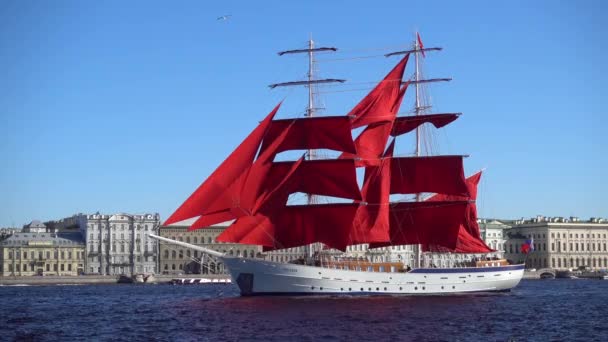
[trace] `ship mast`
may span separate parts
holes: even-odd
[[[419,55],[431,51],[441,51],[442,47],[433,47],[427,48],[422,46],[419,37],[419,33],[415,32],[414,42],[412,50],[400,51],[389,53],[385,55],[387,57],[412,53],[414,54],[415,62],[415,68],[414,79],[409,81],[415,85],[415,115],[418,116],[424,114],[424,111],[430,108],[429,105],[421,103],[421,90],[420,85],[429,83],[442,82],[447,82],[453,80],[450,78],[441,78],[421,79],[421,69]],[[421,146],[422,135],[421,134],[421,126],[417,126],[416,131],[415,156],[419,157],[422,155]],[[414,247],[416,267],[421,268],[421,245],[419,244]],[[420,201],[420,194],[418,193],[415,198],[416,202]]]
[[[307,81],[296,81],[279,83],[268,85],[272,89],[277,87],[296,86],[304,85],[308,87],[308,103],[305,115],[305,117],[314,117],[317,109],[315,106],[314,88],[317,84],[332,83],[342,83],[346,81],[342,79],[315,79],[314,71],[315,69],[315,52],[336,52],[338,48],[332,47],[323,47],[315,48],[314,42],[311,35],[311,37],[308,41],[308,48],[306,49],[288,50],[279,52],[278,55],[281,56],[288,54],[308,53],[308,66]],[[310,160],[316,157],[314,148],[307,151],[306,159]],[[316,202],[314,194],[306,194],[308,204],[313,204]],[[313,253],[313,249],[308,246],[306,248],[308,257],[312,257]]]
[[[421,111],[420,104],[420,82],[419,58],[418,54],[419,46],[417,36],[418,38],[418,32],[416,32],[416,36],[414,39],[414,49],[417,53],[414,53],[415,61],[415,73],[414,77],[415,85],[415,115],[419,116]],[[422,248],[420,244],[415,245],[415,253],[416,267],[419,268],[421,267]],[[418,157],[420,156],[420,130],[421,128],[419,124],[416,128],[416,137],[415,156]],[[420,193],[416,193],[416,202],[420,202]]]

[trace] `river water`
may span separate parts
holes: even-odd
[[[65,341],[101,340],[126,341],[386,341],[608,341],[608,280],[525,280],[510,293],[426,297],[380,296],[240,297],[234,285],[194,285],[188,286],[152,285],[9,286],[0,286],[0,340]]]

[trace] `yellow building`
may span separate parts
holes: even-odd
[[[59,233],[37,232],[22,232],[14,234],[7,239],[0,242],[0,275],[5,276],[61,275],[74,276],[83,273],[84,267],[85,244],[80,233]]]

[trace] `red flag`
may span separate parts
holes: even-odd
[[[424,49],[424,46],[421,40],[419,33],[417,31],[417,38],[419,46],[419,49],[422,50]],[[423,56],[424,57],[425,57],[425,53],[426,52],[422,51],[421,52]]]

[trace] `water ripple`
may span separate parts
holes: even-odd
[[[315,341],[338,341],[355,339],[359,341],[393,340],[404,341],[607,341],[608,281],[549,280],[545,281],[525,281],[511,293],[423,297],[381,296],[239,297],[236,288],[230,285],[183,286],[158,285],[153,286],[119,285],[0,287],[0,340],[64,341],[85,340],[118,341]]]

